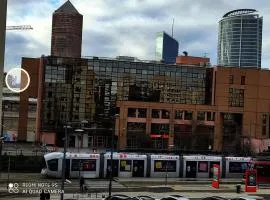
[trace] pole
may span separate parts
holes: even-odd
[[[62,191],[61,194],[61,200],[64,200],[64,188],[65,176],[66,160],[66,156],[67,140],[67,124],[66,122],[65,132],[64,147],[64,153],[62,163],[62,176],[61,191]]]
[[[9,182],[10,170],[10,153],[9,151],[9,155],[8,168],[8,173],[7,186],[7,190],[9,186]]]
[[[113,157],[114,143],[114,130],[112,130],[112,138],[111,142],[112,140],[111,145],[111,154],[110,158],[111,166],[110,174],[109,185],[109,197],[111,197],[112,185],[112,181],[113,175],[112,177],[113,173]]]
[[[3,129],[4,115],[4,111],[2,111],[1,126],[1,136],[0,136],[2,139],[3,135]],[[1,141],[0,139],[0,158],[2,156],[3,144],[3,140],[4,142],[3,138]]]
[[[166,161],[166,170],[165,183],[166,187],[167,185],[168,173],[167,166],[168,168],[167,164],[168,166],[168,161]]]

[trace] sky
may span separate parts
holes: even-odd
[[[192,56],[206,56],[211,58],[211,64],[216,65],[217,59],[218,22],[224,14],[235,9],[250,8],[258,10],[263,19],[262,63],[262,68],[270,68],[270,0],[264,0],[185,0],[70,0],[76,8],[83,16],[83,29],[82,56],[114,57],[119,56],[132,56],[144,60],[155,60],[155,37],[157,32],[164,31],[171,34],[172,24],[174,18],[174,37],[179,41],[179,54],[186,50]],[[20,67],[21,57],[37,57],[50,54],[51,32],[52,16],[53,12],[63,4],[67,0],[8,0],[7,21],[7,26],[20,25],[31,25],[34,30],[22,31],[8,30],[6,33],[6,44],[5,71],[15,67]]]

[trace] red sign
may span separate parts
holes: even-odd
[[[213,174],[212,187],[217,188],[219,188],[220,178],[220,166],[216,164],[214,164],[213,167]]]
[[[245,190],[247,192],[256,192],[257,188],[257,170],[251,170],[247,169],[246,172]]]

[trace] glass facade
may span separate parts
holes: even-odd
[[[158,61],[162,61],[165,63],[169,64],[173,64],[176,62],[176,58],[178,55],[179,44],[178,43],[175,39],[166,33],[164,32],[158,32],[156,38],[156,60]]]
[[[136,62],[124,61],[113,59],[100,59],[96,58],[86,59],[65,58],[57,57],[47,57],[44,67],[44,81],[42,115],[42,130],[55,130],[63,125],[67,121],[71,122],[84,120],[97,121],[99,116],[103,114],[103,119],[112,116],[116,106],[116,101],[139,101],[169,103],[194,104],[206,104],[206,68],[185,66],[160,64],[143,62]],[[146,110],[138,110],[135,112],[131,109],[128,114],[131,116],[146,117]],[[160,114],[163,118],[168,118],[168,113],[161,111]]]
[[[238,10],[234,13],[233,11],[228,14],[224,15],[222,20],[219,23],[218,49],[218,64],[225,66],[250,67],[254,67],[261,68],[261,60],[262,38],[262,30],[263,18],[258,15],[255,10]]]

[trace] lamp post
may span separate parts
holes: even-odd
[[[82,146],[83,134],[84,130],[82,129],[76,129],[73,131],[79,134],[77,136],[78,140],[78,148],[77,146],[78,150],[78,154],[80,151],[80,147]],[[80,139],[79,141],[79,136],[80,134]]]
[[[71,126],[66,125],[68,124],[67,122],[65,127],[64,125],[65,131],[64,146],[64,150],[62,164],[62,175],[61,190],[64,191],[65,174],[66,162],[66,153],[68,138],[67,133],[68,135],[67,130],[69,128],[71,128]],[[61,195],[61,200],[64,200],[64,192],[62,192]]]
[[[112,129],[112,131],[111,150],[110,160],[111,164],[110,178],[109,181],[109,197],[111,197],[112,186],[113,172],[113,159],[114,143],[115,131],[116,125],[114,129]],[[119,117],[119,114],[115,114],[114,116],[114,120]]]
[[[9,154],[8,167],[8,173],[7,186],[7,190],[9,186],[9,182],[10,170],[10,152],[7,154]]]

